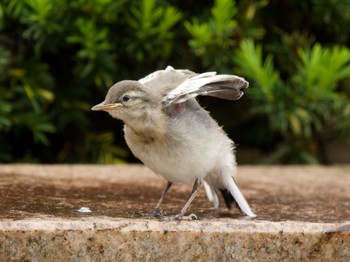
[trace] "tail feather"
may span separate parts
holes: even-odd
[[[227,189],[219,189],[221,193],[226,205],[228,209],[231,209],[232,205],[232,204],[236,204],[237,205],[236,201],[235,200],[231,194]]]
[[[249,205],[232,177],[230,177],[225,181],[227,182],[226,185],[229,192],[230,192],[238,206],[241,210],[243,212],[247,215],[251,217],[256,217],[256,215],[251,209]],[[224,197],[226,203],[226,205],[229,198],[225,199],[225,197]]]
[[[204,187],[209,201],[214,203],[214,207],[217,208],[219,207],[219,200],[214,188],[208,184],[208,183],[204,181]]]

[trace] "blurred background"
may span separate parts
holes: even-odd
[[[187,0],[0,0],[0,162],[73,163],[116,163],[136,161],[128,150],[124,141],[121,122],[113,119],[106,113],[89,111],[92,106],[102,101],[108,89],[113,83],[125,79],[138,79],[158,69],[162,69],[169,65],[179,69],[186,68],[197,72],[214,71],[244,76],[250,83],[250,88],[240,100],[234,102],[210,98],[199,98],[201,102],[237,144],[238,164],[323,164],[350,163],[350,0],[307,0],[303,1],[285,0],[238,1],[230,0],[201,1]]]

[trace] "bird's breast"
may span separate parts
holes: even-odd
[[[158,137],[157,139],[151,138],[139,137],[131,130],[125,127],[125,138],[128,145],[133,154],[145,164],[149,168],[156,173],[162,176],[168,181],[184,183],[194,183],[195,177],[188,176],[189,171],[188,168],[191,164],[185,162],[192,162],[188,160],[184,161],[184,154],[175,142],[163,137]]]
[[[143,162],[149,168],[156,173],[162,176],[169,181],[189,184],[194,182],[197,177],[204,178],[214,167],[216,160],[224,150],[220,146],[220,142],[215,138],[204,136],[204,134],[192,132],[186,134],[178,132],[179,129],[173,128],[165,136],[154,138],[141,137],[132,130],[126,126],[124,130],[126,141],[133,154]],[[185,128],[180,128],[183,132]]]

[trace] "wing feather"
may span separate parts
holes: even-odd
[[[204,95],[216,97],[229,100],[238,100],[243,94],[242,90],[248,87],[249,83],[243,78],[233,75],[223,74],[218,76],[216,72],[208,72],[200,74],[197,74],[189,70],[183,69],[175,69],[169,65],[165,70],[158,70],[137,81],[150,91],[163,97],[162,100],[164,106],[168,106],[172,104],[180,103],[200,95]]]
[[[181,83],[176,86],[166,94],[163,98],[163,104],[166,106],[176,103],[180,103],[197,96],[202,95],[212,96],[224,99],[231,100],[237,100],[244,94],[242,89],[248,88],[249,84],[247,81],[240,77],[233,75],[218,75],[214,72],[209,72],[200,74],[185,80]]]
[[[167,66],[165,70],[158,70],[138,80],[141,84],[147,84],[147,83],[152,81],[160,77],[166,72],[168,72],[174,70],[176,70],[171,66]]]

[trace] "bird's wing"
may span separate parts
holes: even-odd
[[[170,66],[169,66],[164,70],[159,70],[152,73],[138,80],[139,83],[143,84],[144,87],[150,91],[164,95],[162,94],[164,94],[176,84],[178,84],[190,77],[195,75],[197,74],[189,70],[177,70]]]
[[[162,78],[166,75],[174,74],[174,73],[180,76],[183,75],[191,75],[196,74],[192,72],[192,71],[184,69],[175,69],[171,66],[167,66],[165,70],[158,70],[138,80],[141,84],[147,84],[155,80],[157,80],[157,81],[161,78]]]
[[[211,96],[229,100],[237,100],[244,94],[242,89],[248,88],[249,84],[246,80],[240,77],[233,75],[217,75],[216,72],[208,72],[206,73],[198,74],[185,79],[181,82],[172,87],[163,97],[163,105],[166,106],[173,104],[181,103],[191,98],[201,95]]]

